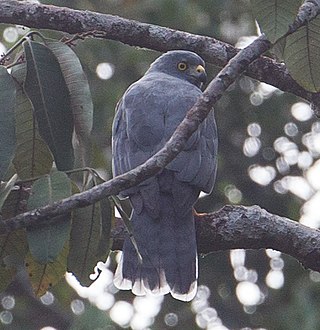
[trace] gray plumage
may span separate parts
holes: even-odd
[[[156,294],[165,294],[170,292],[177,299],[188,301],[194,297],[197,289],[197,255],[193,208],[201,190],[207,193],[211,192],[214,184],[216,169],[217,143],[217,134],[213,111],[189,139],[183,151],[158,174],[137,186],[122,192],[121,197],[129,197],[133,208],[131,217],[134,236],[143,260],[141,264],[130,240],[126,239],[123,248],[123,254],[115,275],[114,283],[120,289],[131,289],[136,295],[143,295],[149,292]],[[186,51],[170,51],[157,59],[142,78],[129,87],[118,104],[113,126],[113,169],[114,175],[122,174],[143,163],[163,147],[166,142],[202,93],[200,88],[205,79],[204,62],[197,54]]]

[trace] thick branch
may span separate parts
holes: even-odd
[[[305,226],[286,218],[271,214],[257,206],[246,207],[244,206],[226,206],[216,212],[208,214],[198,214],[196,217],[196,225],[198,248],[198,254],[206,254],[221,250],[226,250],[239,248],[248,249],[252,249],[271,248],[282,252],[295,258],[305,267],[316,271],[320,271],[320,231]],[[114,242],[113,249],[121,249],[126,233],[122,222],[120,220],[112,234]]]
[[[102,38],[119,41],[129,45],[143,47],[163,52],[174,49],[186,49],[196,52],[204,58],[206,62],[222,67],[226,65],[231,58],[235,56],[239,50],[230,45],[209,37],[197,35],[149,24],[126,19],[116,16],[86,11],[82,11],[48,5],[43,5],[10,0],[2,0],[0,8],[0,23],[20,24],[32,28],[56,30],[72,34],[91,32]],[[262,56],[247,68],[246,74],[258,80],[272,85],[284,91],[289,92],[306,99],[315,104],[319,104],[318,96],[305,90],[292,79],[284,65]],[[290,34],[305,22],[306,15],[302,15],[306,10],[303,10],[291,28]],[[307,17],[312,17],[317,14],[318,5],[310,1],[307,10],[313,10]]]

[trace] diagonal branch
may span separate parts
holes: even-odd
[[[229,44],[222,42],[210,37],[197,35],[167,28],[126,19],[116,16],[88,11],[83,11],[47,5],[10,0],[2,0],[0,8],[0,23],[18,24],[34,28],[55,30],[73,34],[78,34],[91,32],[93,36],[112,40],[116,40],[129,45],[147,48],[163,52],[174,49],[184,49],[196,52],[203,57],[206,62],[221,67],[225,66],[231,58],[235,56],[239,50]],[[247,75],[253,78],[275,86],[283,91],[292,93],[317,105],[320,104],[319,95],[305,90],[292,79],[284,65],[266,57],[260,57],[245,70]],[[315,16],[319,11],[319,3],[314,1],[308,1],[306,6],[302,6],[296,21],[291,25],[289,33],[292,33],[304,24],[306,20]]]
[[[128,172],[93,188],[60,201],[35,210],[20,214],[13,218],[0,222],[0,234],[47,220],[70,211],[76,208],[88,206],[110,195],[117,195],[122,191],[140,183],[148,178],[153,176],[173,160],[184,147],[189,138],[197,129],[200,124],[211,110],[213,106],[227,89],[248,66],[252,62],[269,49],[270,43],[263,35],[248,46],[240,51],[229,63],[211,82],[193,107],[189,111],[170,139],[163,148],[143,164]]]

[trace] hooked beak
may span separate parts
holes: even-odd
[[[198,65],[196,68],[197,75],[200,82],[201,81],[202,83],[206,83],[207,77],[207,75],[205,69],[202,65]]]
[[[193,75],[195,79],[196,79],[199,84],[199,88],[200,87],[207,82],[207,75],[205,69],[202,65],[198,65],[195,69],[195,71]]]

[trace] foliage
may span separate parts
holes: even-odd
[[[3,218],[7,219],[28,209],[35,209],[96,185],[100,182],[96,172],[76,168],[90,166],[101,168],[110,176],[110,130],[115,103],[127,85],[141,75],[155,55],[144,51],[110,43],[105,48],[99,40],[88,40],[78,44],[75,49],[84,63],[83,68],[71,44],[45,38],[41,35],[32,33],[23,38],[23,43],[14,48],[17,57],[0,67],[0,179],[4,181],[0,187],[0,203]],[[287,194],[275,194],[271,185],[258,185],[251,180],[247,172],[253,162],[278,169],[278,159],[284,159],[284,152],[273,149],[274,137],[283,135],[283,127],[294,119],[283,105],[294,102],[290,95],[266,97],[259,104],[254,101],[261,85],[244,77],[225,96],[216,108],[220,133],[219,177],[214,194],[201,199],[196,206],[199,211],[210,211],[228,202],[257,203],[275,213],[297,218],[301,201]],[[1,262],[4,266],[0,268],[1,290],[5,289],[20,269],[25,267],[35,293],[41,297],[47,290],[57,290],[66,270],[75,274],[84,286],[91,283],[89,277],[98,261],[107,259],[110,243],[108,239],[114,211],[107,199],[83,209],[76,210],[69,216],[53,219],[43,226],[0,236]],[[305,329],[310,329],[319,322],[316,310],[308,310],[308,301],[317,306],[313,298],[313,284],[302,270],[286,271],[287,281],[281,293],[268,289],[262,280],[268,273],[268,257],[258,253],[248,253],[246,266],[256,269],[259,276],[258,283],[267,298],[253,310],[239,303],[233,293],[238,279],[234,278],[226,252],[200,259],[200,282],[211,288],[211,295],[206,302],[214,305],[223,323],[234,329],[247,326],[291,329],[302,323]],[[250,20],[251,24],[245,32],[253,32],[253,22],[247,1],[208,1],[199,2],[145,1],[124,1],[123,5],[95,3],[83,1],[83,8],[105,11],[188,31],[213,35],[224,40],[235,42],[241,32],[241,22]],[[251,5],[260,27],[274,45],[273,51],[283,60],[294,79],[310,92],[319,91],[319,36],[318,17],[287,37],[288,25],[294,22],[301,0],[266,1],[252,0]],[[179,327],[195,328],[193,317],[181,305],[166,298],[155,328],[163,329],[166,325],[166,317],[174,310],[179,318]],[[251,142],[263,144],[257,153],[247,158],[243,157],[243,143],[254,136],[247,136],[245,130],[251,123],[258,123],[264,129],[259,141],[250,139]],[[95,69],[97,64],[106,60],[115,63],[116,73],[114,80],[101,82],[97,79]],[[288,140],[306,148],[301,142],[301,136],[307,134],[311,124],[307,121],[299,126],[298,136],[289,136]],[[279,170],[275,175],[278,181],[290,170],[300,174],[302,169],[294,164],[285,171]],[[77,6],[78,1],[58,1],[57,5]],[[129,295],[120,292],[120,298],[130,300]],[[224,32],[223,26],[234,27],[230,32]],[[296,267],[293,261],[286,259],[286,263]],[[90,325],[90,317],[83,317]],[[197,312],[198,319],[205,316]],[[284,313],[291,316],[284,320]],[[10,75],[5,67],[11,67]],[[242,199],[235,198],[239,192]]]
[[[1,66],[2,115],[1,120],[3,138],[1,142],[2,154],[1,169],[4,179],[6,173],[17,172],[9,181],[1,183],[0,197],[3,217],[8,218],[18,213],[15,205],[25,203],[28,210],[34,210],[42,206],[50,205],[77,192],[82,191],[97,184],[98,177],[92,172],[88,175],[87,170],[74,170],[74,154],[78,152],[77,158],[80,165],[88,166],[90,159],[90,135],[92,127],[93,107],[88,82],[78,58],[70,47],[60,42],[44,39],[40,34],[31,32],[20,41],[14,49],[21,45],[22,49],[17,55],[10,75],[4,66]],[[19,260],[24,259],[31,283],[37,295],[42,296],[48,289],[61,280],[67,269],[75,274],[82,283],[87,285],[91,283],[89,277],[100,258],[106,259],[109,249],[109,244],[102,244],[101,241],[107,242],[113,215],[108,199],[82,210],[76,210],[72,213],[57,217],[43,224],[29,227],[22,239],[27,242],[30,251],[26,255],[24,250],[16,255]],[[1,248],[3,261],[9,256],[13,259],[11,234],[3,237]],[[0,275],[4,283],[10,283],[13,271],[8,272],[8,266],[0,268]],[[82,174],[85,185],[79,184],[79,177],[71,174],[76,171]],[[72,143],[74,133],[79,147],[75,150]],[[17,197],[17,191],[28,190],[27,195]],[[11,260],[11,267],[18,263]],[[12,204],[12,198],[18,199]],[[34,41],[35,36],[41,41]]]

